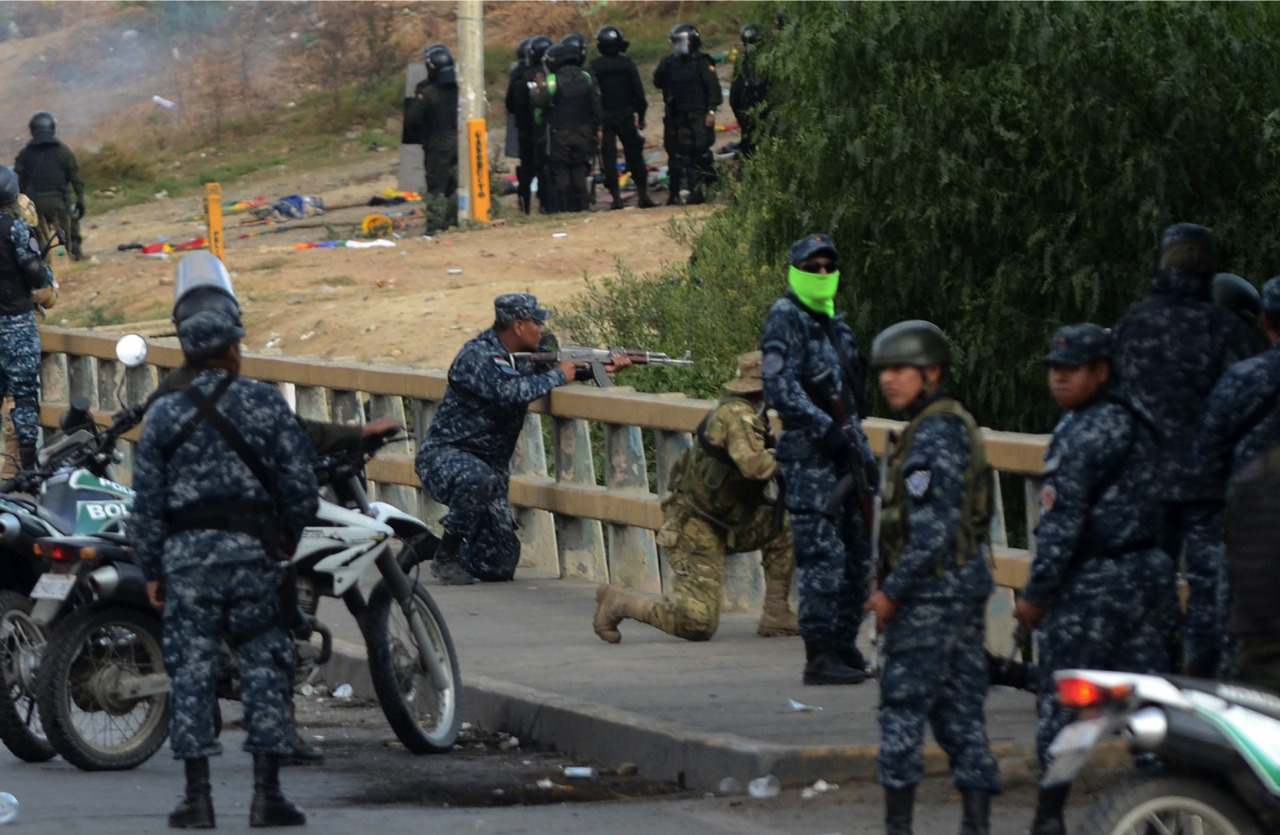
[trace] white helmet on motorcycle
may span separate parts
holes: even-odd
[[[239,327],[241,319],[241,312],[229,274],[221,260],[209,251],[189,253],[179,261],[175,271],[173,321],[175,326],[198,312],[216,310],[230,315]]]

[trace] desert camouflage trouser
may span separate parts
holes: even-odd
[[[727,554],[761,550],[763,571],[766,579],[791,579],[794,563],[790,525],[785,516],[779,533],[773,530],[774,508],[762,505],[743,526],[735,531],[730,544],[723,529],[691,513],[684,505],[677,503],[669,510],[658,543],[664,546],[673,578],[673,590],[654,606],[654,625],[669,635],[688,640],[702,641],[711,639],[718,628]]]

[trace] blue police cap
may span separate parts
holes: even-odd
[[[535,295],[521,293],[502,294],[495,299],[494,305],[496,322],[501,323],[523,320],[532,320],[543,322],[552,316],[551,311],[540,307]]]
[[[232,316],[222,310],[208,310],[199,312],[189,317],[179,324],[177,328],[180,344],[186,358],[191,361],[218,355],[229,345],[245,337],[245,331],[237,324]]]
[[[824,234],[811,234],[794,242],[789,249],[789,262],[794,265],[806,260],[820,253],[825,253],[834,259],[838,259],[838,252],[831,237]]]
[[[1082,323],[1064,326],[1054,333],[1049,354],[1043,358],[1044,365],[1076,367],[1100,361],[1110,361],[1113,347],[1113,339],[1111,331],[1098,325],[1089,323]]]

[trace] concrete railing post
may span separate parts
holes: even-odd
[[[415,438],[413,454],[416,458],[417,451],[425,437],[428,428],[435,417],[440,405],[438,401],[415,399],[413,402],[414,412],[413,433]],[[442,531],[440,523],[447,512],[446,507],[430,498],[425,490],[421,490],[419,498],[420,502],[418,518],[426,523],[439,535]]]
[[[604,582],[610,580],[602,526],[598,520],[556,514],[556,526],[562,576]],[[589,424],[585,420],[556,418],[555,423],[555,460],[557,481],[562,483],[581,484],[597,484]]]
[[[418,494],[419,490],[410,485],[376,484],[375,494],[378,500],[386,502],[410,514],[416,514],[419,506]],[[403,400],[400,396],[378,395],[371,395],[369,408],[371,420],[390,417],[405,425],[405,412]],[[408,438],[385,445],[379,455],[386,456],[412,456],[414,450]]]
[[[658,496],[664,496],[668,489],[672,470],[679,459],[691,446],[691,433],[659,430],[655,434],[655,443],[657,490]],[[672,589],[672,579],[670,567],[666,555],[666,549],[658,546],[661,585],[664,592]]]
[[[638,527],[610,524],[608,528],[610,581],[641,591],[661,592],[661,582],[654,533]],[[606,459],[605,485],[612,491],[648,491],[648,475],[640,427],[614,424],[605,424]]]
[[[561,576],[558,554],[555,522],[550,512],[538,509],[513,507],[518,526],[517,535],[521,543],[520,567],[557,578]],[[512,474],[526,475],[547,478],[548,472],[542,426],[541,415],[529,412],[525,417],[523,428],[516,444],[510,466]]]

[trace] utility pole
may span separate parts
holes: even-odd
[[[458,216],[460,221],[476,219],[475,206],[472,198],[476,167],[468,164],[472,157],[472,132],[467,128],[472,119],[485,119],[486,107],[484,80],[483,10],[482,0],[458,0],[458,79],[459,87],[458,142]],[[483,182],[483,190],[486,195],[489,187],[488,182]],[[487,160],[483,170],[487,173]]]

